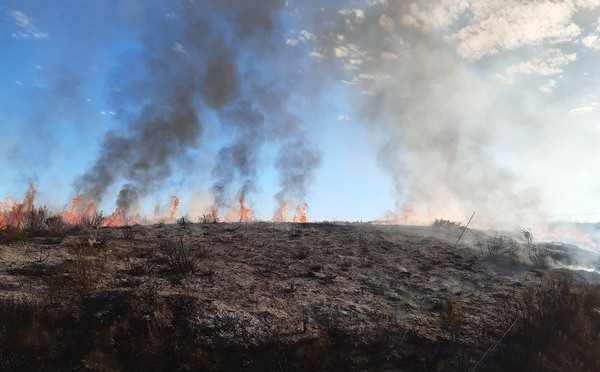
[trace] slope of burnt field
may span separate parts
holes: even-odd
[[[6,369],[170,370],[174,369],[277,370],[350,369],[441,370],[471,369],[523,312],[519,306],[526,291],[542,288],[557,273],[568,273],[568,291],[578,292],[582,282],[598,281],[596,274],[534,267],[518,257],[484,257],[475,245],[490,238],[484,232],[468,231],[462,243],[453,247],[461,230],[450,228],[378,226],[367,224],[290,223],[188,224],[178,225],[138,226],[94,230],[77,229],[55,236],[23,237],[0,247],[0,367]],[[512,333],[482,361],[478,368],[503,370],[523,361],[503,357],[504,347],[520,349],[519,336]]]

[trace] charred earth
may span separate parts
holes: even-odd
[[[554,243],[537,244],[514,237],[469,229],[455,248],[461,228],[450,223],[429,227],[379,226],[363,223],[190,223],[183,218],[178,224],[145,226],[27,230],[7,229],[0,232],[0,368],[4,370],[351,370],[357,369],[434,371],[453,370],[600,370],[600,293],[596,286],[600,276],[593,270],[599,256],[570,245]]]

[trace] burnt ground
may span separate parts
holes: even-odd
[[[317,223],[188,224],[179,225],[138,226],[118,228],[74,229],[54,235],[46,232],[31,233],[0,245],[0,365],[1,369],[72,370],[346,370],[363,369],[386,370],[470,370],[500,338],[519,314],[514,303],[523,296],[524,289],[539,286],[543,278],[565,272],[579,283],[598,283],[597,273],[534,266],[527,259],[522,243],[516,255],[485,255],[476,245],[490,238],[487,232],[468,230],[458,247],[453,248],[461,229],[447,228]],[[518,345],[509,335],[478,364],[479,370],[519,369],[518,363],[502,355]]]

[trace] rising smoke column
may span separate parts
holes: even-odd
[[[464,61],[448,38],[452,26],[469,4],[458,2],[439,3],[426,1],[406,2],[381,1],[362,9],[341,9],[334,15],[317,11],[316,33],[320,41],[312,54],[317,60],[330,63],[341,82],[360,93],[356,97],[361,116],[381,143],[377,156],[381,166],[391,174],[398,211],[404,206],[426,216],[430,206],[436,216],[462,220],[476,209],[480,219],[495,223],[516,221],[535,212],[540,200],[535,190],[520,186],[516,175],[495,161],[494,150],[503,145],[498,139],[502,131],[522,124],[524,120],[517,103],[508,114],[502,102],[515,102],[494,89],[488,78]]]
[[[290,53],[285,50],[285,41],[278,19],[285,8],[285,0],[267,0],[248,2],[226,0],[214,1],[191,1],[171,7],[171,1],[145,9],[139,49],[124,54],[114,75],[111,88],[114,92],[113,102],[123,126],[123,130],[109,132],[106,136],[98,160],[76,183],[76,189],[90,201],[98,202],[104,197],[109,187],[117,182],[124,182],[117,201],[117,208],[127,214],[135,207],[141,197],[157,189],[172,173],[172,167],[180,160],[185,158],[188,150],[199,146],[203,128],[202,118],[207,111],[216,115],[219,125],[228,135],[229,139],[219,152],[213,172],[215,182],[213,189],[216,206],[227,205],[230,191],[235,187],[235,197],[240,199],[253,190],[257,174],[257,159],[266,138],[281,141],[286,132],[277,128],[290,123],[277,120],[288,115],[286,104],[274,104],[264,99],[268,96],[279,97],[290,88],[293,75],[274,67],[269,69],[273,76],[262,77],[254,64],[285,64],[291,61]],[[142,57],[143,64],[139,65],[136,57]],[[293,121],[294,126],[300,125],[300,121]]]
[[[254,192],[259,166],[261,149],[267,144],[280,144],[280,150],[275,160],[275,168],[279,176],[281,188],[276,197],[280,208],[285,204],[299,205],[304,202],[306,186],[319,163],[317,150],[305,137],[302,120],[289,109],[290,91],[298,87],[298,80],[302,78],[298,71],[298,56],[287,46],[284,29],[277,25],[276,12],[282,12],[284,3],[277,1],[266,1],[259,5],[237,5],[239,14],[233,13],[232,17],[236,19],[236,30],[240,38],[252,37],[251,48],[244,52],[244,59],[253,62],[245,65],[243,73],[246,79],[239,99],[220,112],[221,126],[231,132],[231,141],[221,148],[212,175],[216,179],[212,188],[215,209],[239,203],[242,215],[245,208],[243,203],[249,193]]]

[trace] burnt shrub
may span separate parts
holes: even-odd
[[[30,211],[25,214],[25,218],[24,227],[27,232],[31,235],[38,235],[42,233],[44,229],[45,225],[45,221],[49,214],[49,213],[46,207],[42,207],[38,208],[34,207]]]
[[[66,225],[60,214],[56,214],[48,217],[44,220],[44,224],[45,224],[48,230],[51,235],[60,236],[64,234],[66,229]]]
[[[514,239],[503,236],[493,236],[484,241],[477,244],[480,250],[485,258],[497,261],[506,260],[511,261],[515,261],[517,257],[519,249],[519,244]]]
[[[194,247],[184,244],[183,237],[178,238],[180,239],[173,239],[165,238],[160,243],[160,251],[170,269],[176,273],[181,274],[188,274],[198,272],[200,262],[206,258],[209,252],[203,247]]]
[[[22,241],[26,239],[26,235],[24,231],[17,227],[12,226],[8,226],[0,230],[0,244],[8,244],[14,242]]]
[[[443,219],[437,219],[433,222],[432,227],[442,229],[462,229],[463,227],[461,222],[452,221]]]
[[[517,320],[512,333],[497,353],[495,363],[500,363],[510,369],[529,371],[533,370],[578,371],[600,371],[600,288],[575,281],[570,274],[556,274],[543,278],[539,284],[526,286],[513,304],[514,313]]]

